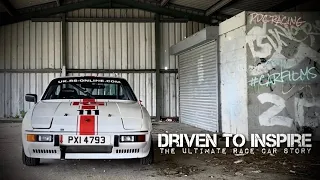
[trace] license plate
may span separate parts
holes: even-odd
[[[63,139],[63,143],[62,141],[61,144],[76,145],[110,145],[111,139],[110,141],[110,136],[78,136],[68,135],[64,135],[62,139]]]

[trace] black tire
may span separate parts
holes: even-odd
[[[154,161],[154,150],[153,141],[151,141],[151,145],[150,150],[147,156],[143,158],[140,159],[140,164],[143,165],[148,165],[153,163]]]
[[[22,160],[24,165],[29,166],[35,166],[40,164],[40,158],[31,158],[26,156],[23,147],[22,149]]]

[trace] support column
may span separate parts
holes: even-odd
[[[62,20],[61,24],[62,28],[62,43],[61,47],[62,55],[62,72],[61,76],[65,76],[67,75],[66,71],[67,73],[67,59],[66,55],[67,47],[67,29],[66,16],[64,13],[62,16]]]
[[[155,16],[155,48],[156,74],[156,120],[159,122],[162,109],[162,95],[160,75],[160,65],[161,67],[160,50],[161,41],[160,30],[160,16],[161,15],[157,14]]]

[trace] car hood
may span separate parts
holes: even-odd
[[[117,132],[127,130],[140,130],[142,126],[143,120],[140,103],[132,101],[120,101],[116,102],[106,101],[99,101],[86,103],[80,102],[83,100],[75,101],[50,101],[40,101],[33,110],[31,122],[34,129],[49,129],[53,131],[63,131],[78,132],[84,129],[92,129],[94,133],[103,132]],[[89,120],[90,122],[86,124]]]

